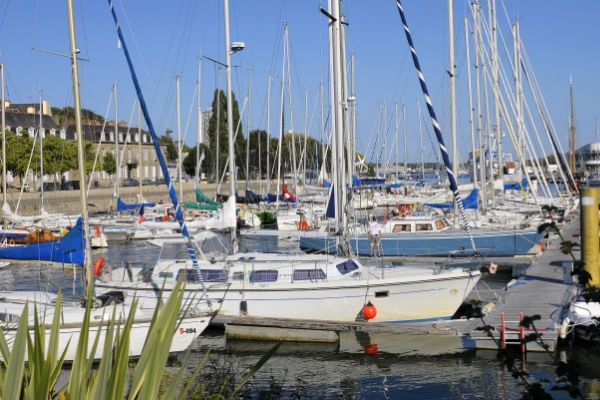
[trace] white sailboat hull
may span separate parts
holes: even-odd
[[[258,317],[283,318],[351,322],[360,317],[364,305],[370,300],[378,310],[373,322],[406,322],[427,321],[451,318],[481,277],[478,271],[467,272],[460,270],[440,270],[406,267],[362,268],[360,273],[350,272],[343,276],[330,276],[340,259],[325,267],[319,260],[299,262],[287,270],[276,262],[257,260],[255,266],[251,260],[237,262],[230,270],[249,276],[256,271],[274,271],[279,268],[277,282],[252,282],[249,277],[244,280],[224,280],[220,283],[206,283],[209,298],[223,299],[219,313],[223,315],[242,315],[245,303],[246,314]],[[149,306],[157,300],[152,286],[162,287],[164,281],[166,292],[175,284],[175,279],[182,270],[193,271],[180,262],[174,273],[167,278],[159,278],[166,273],[158,264],[153,273],[153,283],[113,281],[96,283],[97,290],[125,290],[129,296],[134,296]],[[303,280],[293,280],[293,269],[328,268],[323,279]],[[186,297],[199,296],[203,290],[198,281],[186,283]],[[201,265],[202,272],[209,270],[209,266]]]
[[[58,344],[58,350],[59,354],[66,350],[65,361],[69,362],[74,360],[81,334],[82,322],[85,311],[84,307],[76,305],[62,304],[61,323]],[[170,352],[181,352],[186,350],[191,344],[206,328],[212,318],[212,314],[204,312],[198,312],[182,318],[180,326],[173,336],[173,340],[170,347]],[[113,306],[107,306],[91,310],[91,325],[89,330],[88,347],[88,355],[98,360],[102,358],[106,339],[107,326],[113,315]],[[154,310],[141,307],[136,310],[136,317],[133,323],[130,334],[129,357],[140,357],[150,327]],[[9,346],[13,344],[16,336],[18,324],[14,319],[21,316],[25,301],[15,301],[21,296],[27,296],[26,291],[21,295],[18,291],[16,296],[11,292],[11,301],[0,301],[0,306],[4,319],[1,323],[3,332]],[[34,305],[37,306],[40,322],[45,322],[47,327],[46,332],[48,338],[50,334],[50,327],[56,307],[52,304],[29,298],[29,319],[30,335],[33,334]],[[126,304],[117,304],[116,309],[117,329],[123,329],[130,307]],[[92,355],[94,341],[99,334],[98,346]],[[31,296],[40,297],[36,293]]]

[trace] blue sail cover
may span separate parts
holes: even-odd
[[[255,193],[248,189],[247,191],[246,189],[246,196],[250,198],[255,199],[259,201],[273,203],[277,201],[277,196],[268,192],[266,196],[262,196],[260,195]],[[294,199],[290,199],[292,198],[285,199],[283,194],[279,195],[279,201],[295,203],[297,201]]]
[[[522,189],[525,190],[527,189],[527,179],[525,178],[520,182],[518,182],[504,185],[504,189],[507,190],[513,189],[520,190]]]
[[[331,187],[332,184],[325,179],[323,179],[323,187],[327,188]]]
[[[467,197],[462,200],[463,204],[463,208],[468,209],[478,209],[478,190],[476,187]],[[424,205],[431,207],[451,209],[455,207],[453,203],[425,203]]]
[[[74,227],[58,241],[39,243],[34,243],[27,245],[19,245],[0,248],[0,259],[7,260],[42,261],[64,264],[72,264],[83,265],[84,261],[85,241],[83,233],[83,225],[81,217]]]
[[[355,175],[353,175],[353,181],[352,185],[353,187],[369,185],[384,185],[386,181],[386,179],[382,178],[378,178],[374,177],[365,179],[361,179],[359,178]]]
[[[121,199],[120,196],[117,200],[117,211],[121,211],[132,210],[137,209],[143,206],[148,207],[153,207],[157,204],[154,202],[150,203],[128,204],[124,203]]]

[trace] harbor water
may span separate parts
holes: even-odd
[[[252,379],[242,393],[249,398],[339,399],[401,399],[405,398],[432,399],[519,399],[524,395],[523,381],[513,377],[510,370],[495,351],[465,350],[457,346],[456,340],[441,336],[356,332],[341,333],[339,342],[326,344],[304,343],[284,343]],[[194,344],[185,369],[192,373],[210,349],[209,362],[203,369],[198,382],[226,379],[235,384],[274,346],[274,342],[228,340],[221,328],[209,328]],[[50,292],[62,290],[66,298],[80,298],[83,291],[82,272],[65,269],[14,264],[0,270],[0,288],[4,290],[28,290],[41,288]],[[558,359],[575,361],[581,381],[581,389],[587,399],[600,399],[600,349],[576,344],[555,353]],[[116,268],[125,262],[152,265],[158,257],[160,249],[144,242],[112,242],[108,250],[93,252],[93,260],[102,255]],[[529,352],[523,364],[520,354],[516,366],[529,374],[529,381],[546,382],[542,386],[555,398],[571,398],[565,391],[551,391],[555,378],[556,361],[548,354]],[[291,241],[242,237],[240,245],[242,250],[269,251],[297,251],[297,244]],[[501,291],[509,277],[494,276],[479,283],[488,291]],[[172,368],[178,367],[184,358],[181,354],[172,360]]]

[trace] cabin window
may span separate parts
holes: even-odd
[[[393,232],[410,232],[411,230],[411,224],[396,224],[393,229]]]
[[[168,272],[163,271],[161,272],[159,272],[159,277],[162,278],[172,278],[174,276],[173,272],[167,271]]]
[[[425,224],[416,224],[416,231],[432,231],[433,229],[433,228],[432,224],[427,223]]]
[[[358,267],[354,261],[350,260],[347,261],[336,265],[336,267],[341,274],[346,274],[350,272],[358,269]]]
[[[208,282],[227,282],[227,277],[226,272],[222,270],[206,269],[201,269],[200,271],[203,281]],[[190,282],[199,282],[198,275],[194,269],[179,269],[177,276],[178,280],[182,274],[185,274],[185,281]]]
[[[233,280],[244,280],[244,273],[241,271],[237,271],[233,273]]]
[[[253,282],[273,282],[277,281],[278,271],[274,270],[256,270],[251,273],[250,277],[250,281]]]
[[[323,270],[319,269],[294,269],[293,280],[316,280],[320,279],[325,280],[326,276]]]
[[[437,230],[440,230],[445,228],[449,225],[442,219],[440,219],[435,222]]]

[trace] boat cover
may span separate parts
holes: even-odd
[[[53,262],[63,264],[71,264],[84,265],[85,240],[83,233],[83,224],[80,217],[75,226],[58,241],[38,243],[33,243],[26,245],[19,245],[0,248],[0,259],[9,260],[42,261]]]
[[[467,197],[462,200],[464,209],[478,209],[478,190],[476,187]],[[438,208],[445,208],[452,209],[455,205],[452,203],[425,203],[426,206]]]
[[[137,209],[143,206],[146,207],[153,207],[157,204],[155,202],[149,203],[128,204],[124,203],[121,199],[120,196],[117,200],[117,211],[121,211],[132,210]]]

